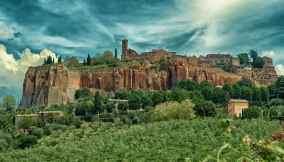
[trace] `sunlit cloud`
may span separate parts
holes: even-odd
[[[1,65],[0,72],[0,79],[1,79],[0,83],[0,87],[16,87],[21,88],[25,73],[30,66],[37,66],[42,64],[45,58],[49,56],[53,57],[57,62],[57,59],[56,54],[52,52],[53,51],[47,49],[43,49],[40,53],[32,53],[30,49],[26,49],[23,51],[20,59],[16,60],[13,55],[8,53],[6,48],[5,46],[0,44],[0,67]]]

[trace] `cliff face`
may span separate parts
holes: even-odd
[[[199,82],[206,80],[210,81],[216,85],[222,85],[226,82],[232,84],[240,80],[241,76],[224,72],[218,69],[193,66],[189,65],[171,65],[167,71],[160,71],[149,67],[140,69],[136,68],[117,68],[97,70],[69,70],[62,65],[54,65],[50,66],[30,67],[26,74],[23,87],[23,95],[21,103],[21,107],[30,107],[36,105],[42,105],[43,106],[57,104],[62,104],[73,101],[76,90],[83,88],[88,88],[92,90],[100,89],[107,91],[114,91],[122,89],[140,89],[163,90],[171,88],[177,81],[189,79],[198,81]]]
[[[72,87],[68,87],[68,81],[69,75],[67,70],[61,65],[57,65],[59,66],[50,66],[30,67],[26,73],[23,88],[23,96],[21,101],[21,105],[24,107],[28,107],[36,105],[38,106],[54,104],[63,103],[65,103],[69,101],[68,92]]]

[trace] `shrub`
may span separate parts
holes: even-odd
[[[11,135],[7,133],[5,133],[1,131],[0,132],[0,151],[4,151],[8,149],[8,147],[9,149],[11,145],[13,140]]]
[[[38,139],[42,137],[43,137],[44,133],[44,130],[41,128],[35,127],[31,127],[31,131],[32,130],[30,134],[37,137]]]
[[[20,121],[17,123],[17,128],[21,128],[26,129],[33,127],[31,126],[36,126],[38,124],[37,121],[36,121],[29,117],[25,117],[27,118],[24,118]]]
[[[273,100],[272,98],[269,104],[271,106],[276,106],[283,105],[284,103],[283,99],[278,98],[274,98]]]
[[[164,94],[163,96],[162,92],[153,92],[152,97],[152,101],[154,106],[155,106],[163,102],[164,102],[165,98],[164,100]]]
[[[67,128],[67,126],[66,125],[58,124],[52,123],[54,124],[51,124],[47,125],[47,129],[51,132],[58,131],[64,132]]]
[[[209,101],[206,101],[202,100],[198,102],[197,102],[194,108],[195,112],[198,116],[206,117],[215,116],[216,114],[216,106],[213,102]]]
[[[75,99],[85,98],[88,97],[92,96],[92,94],[89,89],[85,88],[81,89],[80,89],[75,92]]]
[[[65,114],[64,117],[64,124],[67,125],[73,125],[77,128],[80,128],[81,124],[81,122],[80,118],[75,116],[76,115],[70,114]]]
[[[23,134],[21,134],[17,136],[16,139],[17,140],[16,143],[16,147],[19,148],[23,149],[26,148],[30,147],[35,144],[37,143],[37,137],[33,135]]]
[[[251,107],[247,109],[244,109],[242,112],[242,119],[252,119],[259,118],[261,116],[261,112],[262,114],[261,108],[257,107]]]
[[[185,100],[180,103],[176,102],[168,102],[157,105],[150,113],[150,121],[165,121],[175,119],[192,119],[195,117],[193,109],[194,106],[190,100]]]
[[[270,115],[272,119],[279,118],[277,117],[284,116],[284,106],[274,106],[270,108]]]

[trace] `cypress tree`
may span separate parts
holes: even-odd
[[[97,114],[101,112],[102,112],[102,99],[100,93],[97,91],[95,94],[95,95],[94,99],[95,97],[94,101],[95,99],[94,104],[94,113]]]
[[[115,58],[118,59],[118,52],[116,47],[115,50]]]
[[[87,60],[87,65],[91,65],[91,58],[89,54],[88,53]]]
[[[62,58],[63,57],[59,56],[58,61],[59,64],[63,63],[62,62]]]

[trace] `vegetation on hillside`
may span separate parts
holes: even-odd
[[[10,96],[5,97],[2,103],[0,117],[0,161],[55,161],[59,159],[63,161],[101,161],[105,160],[114,161],[124,160],[157,161],[177,160],[186,161],[198,161],[202,160],[209,161],[230,161],[241,160],[280,161],[283,157],[282,143],[271,141],[271,135],[280,130],[278,118],[284,115],[284,103],[283,98],[284,81],[281,77],[277,82],[269,87],[257,87],[247,80],[243,80],[233,85],[226,84],[222,87],[214,87],[211,83],[206,81],[199,83],[189,80],[179,81],[173,89],[165,91],[150,91],[134,90],[126,91],[122,90],[108,95],[98,91],[94,94],[88,89],[81,89],[75,92],[76,102],[63,105],[55,105],[47,107],[38,107],[16,110],[15,99]],[[236,120],[227,119],[226,107],[227,103],[231,98],[247,99],[252,107],[243,111],[241,118]],[[30,116],[41,111],[53,111],[55,110],[64,112],[64,116],[55,120],[48,120],[44,118],[34,121]],[[15,123],[15,114],[28,115],[24,119]]]
[[[55,132],[49,136],[42,139],[31,149],[0,153],[0,161],[84,161],[88,162],[95,161],[157,161],[236,161],[255,161],[259,160],[276,161],[283,157],[278,154],[277,148],[275,143],[265,143],[263,139],[269,139],[272,133],[279,130],[278,122],[274,121],[253,120],[249,121],[245,120],[229,121],[221,119],[207,118],[209,119],[180,120],[176,120],[135,125],[131,126],[103,123],[91,123],[82,125],[80,129],[68,129],[63,132],[61,131]]]

